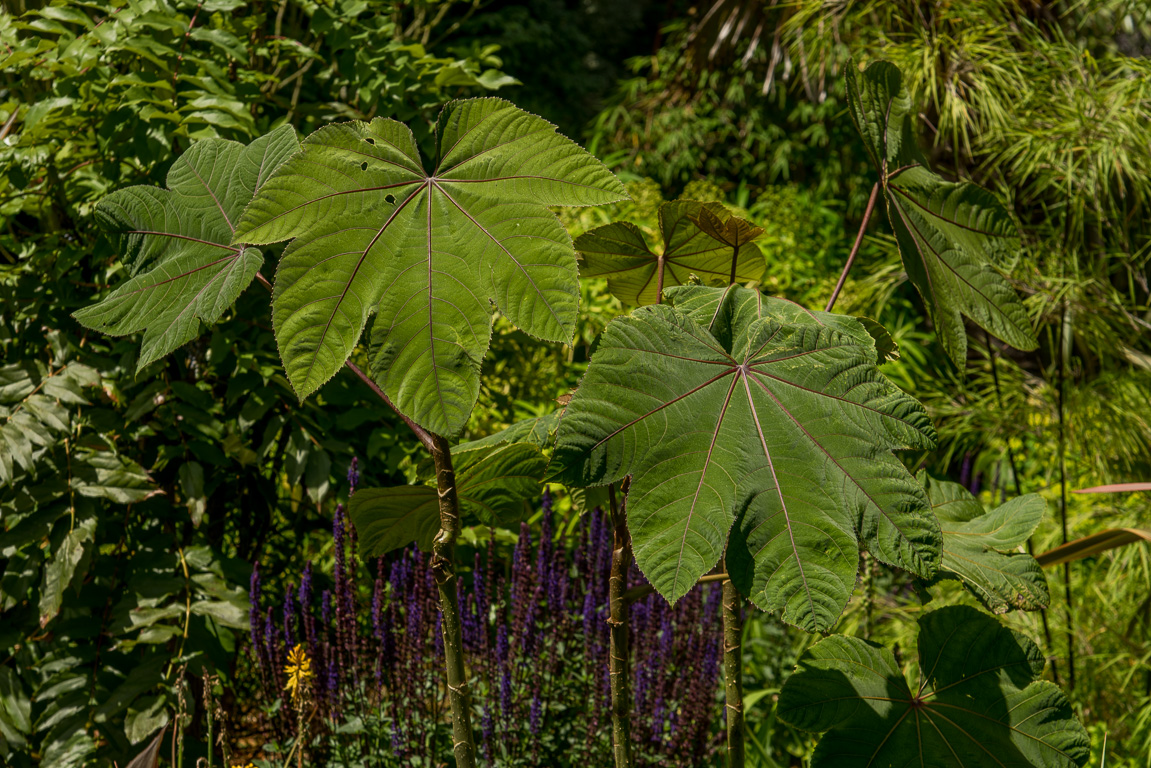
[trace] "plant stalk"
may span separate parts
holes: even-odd
[[[665,269],[665,259],[663,254],[660,254],[657,259],[657,295],[656,304],[661,304],[663,296],[664,275]]]
[[[649,584],[643,584],[632,588],[623,594],[623,599],[630,604],[642,599],[656,590]],[[713,574],[705,575],[698,580],[697,584],[703,584],[727,580],[730,576],[725,572]]]
[[[470,719],[471,713],[471,701],[462,645],[462,634],[457,592],[457,575],[455,571],[455,545],[461,531],[461,516],[450,447],[446,438],[432,433],[432,456],[435,466],[439,504],[440,528],[433,541],[432,554],[432,567],[439,594],[442,633],[449,698],[452,715],[453,747],[457,768],[476,768],[476,752]]]
[[[624,598],[627,574],[632,558],[631,543],[626,524],[626,516],[622,506],[617,504],[614,486],[609,486],[610,509],[613,526],[613,546],[609,585],[609,597],[610,655],[609,666],[611,695],[613,751],[615,768],[628,768],[632,767],[630,727],[631,701],[629,659],[629,602]],[[627,479],[623,491],[626,495]]]
[[[727,741],[727,768],[744,768],[746,757],[744,731],[744,713],[742,683],[742,627],[741,614],[742,600],[732,581],[728,579],[723,582],[723,647]]]
[[[1006,413],[996,362],[997,354],[993,347],[989,333],[984,330],[984,337],[998,404],[1001,415]],[[1018,467],[1008,438],[1006,449],[1012,474],[1014,488],[1017,498],[1023,495]],[[1047,649],[1052,652],[1054,647],[1047,614],[1047,608],[1041,608],[1039,612]],[[1057,663],[1052,653],[1051,667],[1053,681],[1059,686],[1060,677]],[[1026,542],[1028,554],[1035,556],[1032,538],[1028,537]]]
[[[1061,322],[1058,379],[1059,468],[1060,484],[1060,502],[1062,543],[1066,544],[1068,540],[1067,515],[1066,442],[1065,410],[1065,384],[1067,361],[1070,354],[1072,318],[1066,304],[1063,305]],[[1072,607],[1072,588],[1070,576],[1070,561],[1063,563],[1065,593],[1066,625],[1066,636],[1068,659],[1068,687],[1073,690],[1075,686],[1074,631]]]
[[[876,182],[873,186],[858,232],[851,251],[836,285],[824,311],[830,312],[834,306],[860,247],[876,203],[879,190],[879,182]]]

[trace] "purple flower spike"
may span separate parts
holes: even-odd
[[[262,626],[260,607],[261,582],[258,563],[253,565],[250,581],[250,589],[249,593],[250,601],[250,624],[251,638],[254,648],[258,647]]]
[[[294,585],[289,582],[285,595],[283,610],[283,619],[285,643],[289,651],[295,644],[295,636],[296,610],[294,600]]]
[[[355,489],[358,484],[360,476],[358,469],[358,458],[353,456],[350,463],[347,475],[347,478],[349,486],[349,499],[354,493]]]
[[[529,720],[529,728],[530,732],[533,737],[538,737],[542,720],[542,714],[543,710],[540,686],[536,686],[531,705]]]

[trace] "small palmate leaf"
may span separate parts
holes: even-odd
[[[120,190],[103,199],[96,208],[97,219],[104,228],[118,236],[122,259],[129,268],[130,279],[97,304],[79,310],[73,316],[86,327],[116,336],[143,331],[137,371],[199,335],[202,324],[214,324],[252,281],[263,262],[260,251],[243,242],[232,244],[235,228],[246,205],[275,167],[299,147],[293,128],[285,125],[245,146],[231,141],[212,139],[195,142],[170,168],[166,189],[138,186]]]
[[[432,432],[454,435],[464,424],[478,395],[480,366],[489,344],[493,302],[515,325],[534,336],[553,341],[569,341],[574,331],[579,290],[575,255],[566,232],[546,205],[596,205],[623,199],[623,187],[598,160],[556,132],[553,125],[496,98],[455,101],[445,107],[437,124],[437,155],[432,171],[425,171],[411,130],[388,119],[330,125],[305,139],[301,152],[283,164],[245,211],[233,241],[268,243],[292,239],[279,264],[273,298],[273,318],[278,346],[293,388],[304,398],[330,378],[348,358],[373,311],[373,375],[398,409]]]
[[[806,651],[779,695],[779,717],[807,731],[826,732],[811,758],[811,768],[857,768],[928,765],[937,768],[1069,768],[1086,764],[1091,742],[1062,691],[1052,683],[1035,679],[1043,667],[1043,657],[1034,643],[1000,625],[995,619],[967,606],[951,606],[930,613],[919,619],[919,685],[911,688],[890,650],[853,637],[831,636]]]
[[[542,448],[550,444],[558,423],[560,412],[554,411],[543,416],[526,419],[515,423],[497,433],[460,444],[453,448],[453,453],[469,451],[479,448],[507,443],[529,443]]]
[[[1038,343],[1018,295],[997,269],[1010,265],[1019,249],[1019,238],[1011,217],[992,194],[970,182],[948,183],[930,171],[917,145],[911,99],[898,67],[880,60],[857,75],[853,66],[846,71],[850,110],[879,173],[891,222],[908,276],[927,303],[943,347],[958,366],[966,359],[967,341],[963,315],[1015,348],[1031,351]]]
[[[628,222],[617,222],[591,230],[576,238],[575,246],[581,257],[581,277],[607,277],[609,291],[623,302],[635,306],[657,303],[660,289],[685,284],[693,274],[705,281],[744,282],[762,280],[765,269],[764,258],[758,247],[751,241],[763,232],[749,223],[732,216],[718,203],[703,203],[692,201],[664,202],[659,209],[659,225],[663,243],[660,249],[652,250],[639,228]]]
[[[487,445],[453,455],[461,514],[467,519],[490,525],[504,525],[517,521],[524,508],[524,502],[538,495],[546,463],[539,446],[525,443]],[[349,513],[366,555],[377,556],[415,542],[422,550],[429,551],[440,524],[437,489],[429,486],[415,485],[386,488],[357,490],[349,504]]]
[[[933,479],[921,471],[919,478],[925,485],[943,534],[943,554],[939,578],[956,577],[994,613],[1001,614],[1013,609],[1038,610],[1049,605],[1049,591],[1041,566],[1032,555],[1017,550],[1037,528],[1046,510],[1046,503],[1037,493],[1020,496],[989,512],[961,484]]]
[[[561,419],[553,461],[553,478],[577,486],[601,485],[633,476],[627,502],[628,524],[638,565],[661,595],[674,602],[717,563],[726,545],[729,574],[760,608],[781,611],[784,620],[809,630],[823,630],[835,623],[853,589],[861,544],[883,561],[928,577],[937,571],[941,536],[922,488],[892,454],[893,449],[932,447],[934,433],[923,408],[877,372],[873,337],[853,319],[810,311],[741,287],[724,289],[685,285],[668,293],[672,305],[647,306],[609,324],[580,386]]]

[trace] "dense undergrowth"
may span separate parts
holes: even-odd
[[[836,308],[882,322],[900,350],[880,371],[925,405],[938,434],[936,451],[903,455],[906,465],[963,483],[989,508],[1028,492],[1044,496],[1049,511],[1029,542],[1035,554],[1107,528],[1148,528],[1147,494],[1073,494],[1104,483],[1151,481],[1151,312],[1148,295],[1148,15],[1141,3],[867,3],[651,2],[613,9],[601,3],[143,1],[4,5],[0,125],[0,755],[11,766],[126,765],[164,727],[163,751],[194,765],[221,736],[232,762],[283,765],[302,727],[315,739],[314,765],[434,765],[452,755],[428,557],[408,549],[382,559],[361,556],[341,507],[355,456],[362,487],[424,479],[418,446],[363,382],[343,371],[301,403],[279,363],[265,290],[255,284],[204,335],[137,371],[137,340],[88,332],[71,315],[126,277],[113,248],[92,223],[97,201],[131,184],[163,185],[172,157],[210,136],[247,142],[286,122],[306,136],[332,120],[392,117],[409,124],[426,152],[438,110],[450,98],[505,94],[576,135],[627,183],[630,202],[557,212],[572,238],[610,221],[629,220],[653,243],[664,200],[718,201],[763,229],[764,290],[822,309],[851,248],[873,182],[866,152],[848,114],[843,73],[853,60],[892,59],[906,72],[932,166],[947,178],[973,178],[1006,201],[1024,245],[1009,274],[1037,331],[1039,349],[1021,353],[971,327],[963,365],[948,361],[882,215],[875,216]],[[551,488],[556,495],[515,525],[466,528],[460,549],[465,650],[476,666],[477,746],[491,765],[605,765],[611,752],[606,623],[608,531],[596,499]],[[1151,766],[1151,562],[1138,543],[1047,570],[1051,608],[1004,618],[1038,642],[1091,737],[1093,763]],[[654,593],[633,607],[636,765],[722,765],[723,697],[718,652],[718,587],[703,584],[672,609]],[[544,344],[498,317],[465,438],[487,437],[514,422],[551,413],[578,385],[607,322],[627,311],[601,281],[584,281],[573,343]],[[744,627],[743,678],[750,766],[804,765],[817,740],[778,718],[779,689],[815,638],[749,606]],[[934,607],[904,573],[866,558],[852,601],[833,630],[895,647],[911,666],[918,618]],[[284,689],[290,645],[309,647],[306,708]],[[935,601],[979,603],[948,584]],[[281,246],[265,251],[262,274],[273,274]],[[565,38],[568,25],[599,32]],[[367,348],[352,355],[366,369]]]

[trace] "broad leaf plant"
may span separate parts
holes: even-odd
[[[854,589],[862,555],[909,573],[926,587],[956,578],[993,613],[1047,606],[1047,587],[1036,560],[1018,550],[1046,511],[1039,497],[1022,497],[988,512],[961,487],[910,473],[896,452],[934,448],[934,432],[925,408],[885,377],[881,366],[898,352],[878,322],[831,312],[864,230],[825,311],[814,311],[757,288],[770,266],[755,241],[764,231],[717,203],[669,202],[658,211],[662,243],[652,247],[635,224],[617,221],[571,239],[548,206],[593,206],[623,199],[623,186],[602,164],[545,122],[499,99],[453,101],[438,117],[433,158],[423,158],[410,129],[390,119],[331,124],[300,140],[284,126],[246,146],[219,140],[197,142],[173,163],[166,189],[135,187],[115,192],[99,204],[97,220],[118,239],[126,280],[101,301],[75,315],[86,326],[112,334],[141,333],[140,368],[170,353],[219,318],[255,279],[269,288],[275,340],[290,384],[303,400],[346,366],[401,415],[430,455],[422,485],[357,490],[349,510],[367,551],[376,555],[414,543],[431,552],[443,616],[444,656],[457,766],[476,765],[453,552],[464,521],[504,527],[519,519],[545,475],[610,508],[615,545],[608,580],[615,766],[630,766],[626,570],[633,556],[652,588],[674,603],[702,579],[722,579],[729,766],[743,765],[740,616],[744,599],[809,632],[832,633]],[[815,766],[901,765],[930,757],[933,765],[1081,766],[1087,756],[1085,736],[1058,688],[1035,679],[1043,667],[1034,645],[973,607],[942,607],[920,619],[918,682],[910,686],[891,652],[852,637],[830,636],[810,649],[780,695],[780,715],[801,728],[828,733],[815,753]],[[932,174],[918,146],[912,106],[898,69],[882,61],[848,77],[850,110],[880,175],[863,227],[881,191],[909,277],[926,300],[944,350],[960,366],[966,358],[965,316],[1020,350],[1036,345],[1025,309],[1002,272],[1019,248],[1012,218],[989,193],[968,182],[949,183]],[[543,341],[570,342],[575,329],[581,267],[584,277],[607,277],[609,291],[636,309],[607,326],[580,386],[562,411],[453,448],[480,394],[480,374],[496,312]],[[262,274],[269,257],[275,260],[273,281]],[[21,447],[0,468],[22,462]]]

